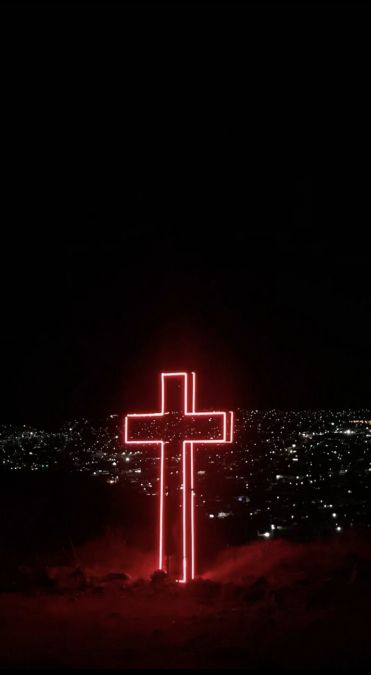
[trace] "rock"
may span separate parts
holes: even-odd
[[[72,567],[66,566],[59,567],[47,567],[47,575],[49,580],[54,586],[56,588],[61,591],[66,591],[70,590],[73,591],[86,589],[91,583],[84,570],[81,566]]]
[[[163,584],[168,578],[168,576],[166,572],[162,570],[157,570],[151,575],[150,579],[152,584]]]
[[[221,584],[210,579],[196,579],[189,584],[189,587],[192,593],[199,602],[203,604],[210,604],[220,595],[222,588]]]
[[[126,573],[122,572],[111,572],[101,577],[101,581],[105,582],[122,581],[120,582],[126,581],[130,581],[131,579],[130,575]]]

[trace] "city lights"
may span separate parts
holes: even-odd
[[[221,527],[236,519],[240,519],[240,528],[250,540],[256,538],[259,532],[270,532],[271,538],[309,531],[315,534],[325,531],[341,534],[349,528],[369,528],[371,524],[368,505],[371,474],[371,415],[369,411],[263,411],[238,409],[235,415],[238,435],[232,444],[202,446],[194,470],[198,498],[196,503],[197,521],[201,523],[206,519],[208,526]],[[160,456],[155,452],[143,452],[147,446],[133,445],[125,446],[121,428],[122,418],[113,413],[97,425],[86,419],[69,420],[57,431],[45,431],[25,426],[4,425],[0,427],[0,460],[3,470],[18,474],[23,471],[46,473],[64,468],[91,476],[92,480],[105,481],[109,490],[116,490],[126,484],[152,502],[155,511],[160,498]],[[182,451],[168,466],[179,488],[179,501],[182,505]],[[166,436],[171,438],[180,422],[175,415],[164,418]],[[290,451],[294,446],[299,461],[294,463]],[[151,441],[155,441],[153,425],[149,431]],[[350,428],[354,433],[343,433]]]

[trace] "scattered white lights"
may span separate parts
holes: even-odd
[[[198,494],[195,506],[208,520],[210,511],[216,523],[224,523],[227,513],[231,519],[238,514],[245,518],[249,528],[256,532],[258,522],[261,532],[270,531],[271,537],[299,527],[304,523],[311,526],[313,516],[321,514],[323,526],[335,533],[368,524],[368,495],[370,491],[371,461],[371,415],[369,411],[334,411],[292,412],[244,410],[240,409],[237,416],[238,441],[234,447],[234,455],[228,451],[206,450],[199,454],[195,468],[199,487],[205,495]],[[152,496],[153,501],[160,493],[159,474],[160,460],[140,446],[130,451],[123,444],[122,415],[109,415],[101,426],[95,426],[87,419],[67,421],[58,431],[48,432],[24,425],[17,427],[9,425],[0,425],[0,465],[4,471],[46,472],[57,468],[67,457],[73,471],[83,472],[112,486],[117,481],[127,482],[144,495]],[[230,487],[228,498],[214,490],[212,498],[208,487],[226,481]],[[169,475],[182,468],[180,457],[169,464]],[[274,518],[274,529],[269,521]]]
[[[227,518],[228,516],[232,515],[231,513],[227,512],[219,512],[218,514],[218,518],[221,519]]]

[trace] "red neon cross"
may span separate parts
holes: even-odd
[[[127,414],[125,418],[125,444],[148,445],[160,446],[160,493],[159,516],[159,569],[164,569],[165,515],[165,503],[164,499],[166,492],[165,459],[176,456],[179,452],[180,444],[182,467],[182,542],[181,540],[183,578],[178,580],[184,583],[195,576],[195,515],[194,511],[195,493],[194,468],[194,445],[231,443],[233,435],[233,412],[212,411],[208,412],[196,412],[196,374],[192,372],[173,372],[169,373],[161,373],[161,408],[160,412],[141,414]],[[177,391],[177,401],[168,402],[169,394],[174,393],[174,383]]]

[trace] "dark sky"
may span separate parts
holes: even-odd
[[[251,10],[202,7],[203,11],[181,4],[176,11],[163,6],[120,9],[77,6],[76,10],[61,5],[51,10],[36,6],[6,13],[8,39],[3,50],[7,70],[3,137],[0,360],[2,399],[0,421],[53,425],[70,416],[95,416],[156,406],[157,374],[161,368],[194,369],[200,373],[200,405],[284,408],[370,406],[370,254],[364,227],[369,221],[369,184],[356,134],[363,118],[344,126],[332,118],[329,130],[323,96],[329,72],[344,79],[341,51],[334,61],[331,39],[329,57],[316,61],[310,49],[319,11],[306,4],[300,14],[291,8]]]

